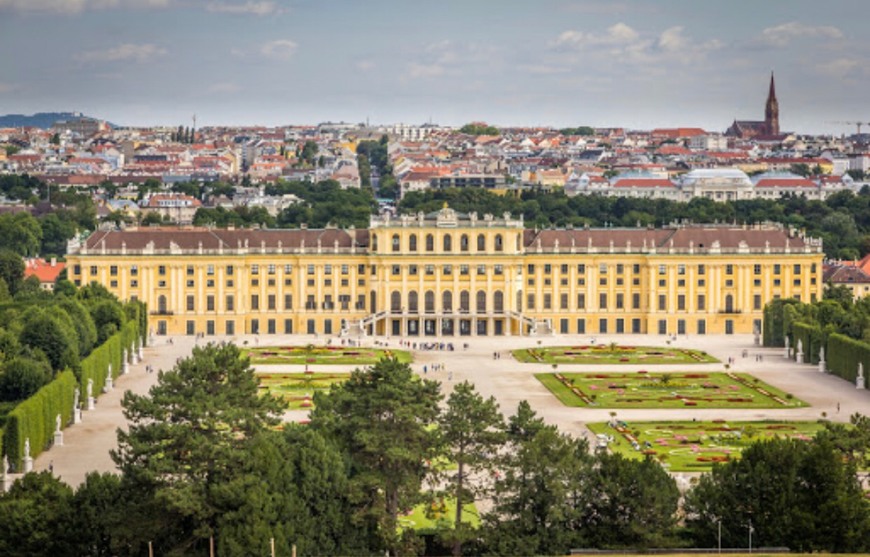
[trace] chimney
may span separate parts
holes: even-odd
[[[52,257],[50,261],[51,268],[52,267],[56,267],[56,263],[57,263],[56,257]]]

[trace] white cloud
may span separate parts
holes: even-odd
[[[160,56],[167,54],[166,49],[150,43],[142,44],[125,43],[108,49],[87,51],[76,55],[75,58],[81,62],[104,62],[135,61],[141,63]]]
[[[356,62],[355,67],[359,70],[365,72],[371,71],[377,67],[376,62],[369,60],[360,60]]]
[[[288,59],[292,57],[298,47],[297,43],[291,40],[283,39],[279,40],[274,40],[263,45],[260,50],[261,54],[269,58],[280,59]]]
[[[788,46],[793,39],[803,39],[812,38],[837,40],[843,38],[843,34],[841,30],[836,27],[830,26],[813,26],[793,21],[776,26],[766,28],[762,31],[758,42],[764,46],[780,48]]]
[[[19,88],[15,85],[8,83],[6,83],[0,82],[0,94],[3,94],[12,92],[18,89]]]
[[[249,0],[243,3],[209,2],[206,7],[207,11],[215,13],[240,14],[247,15],[264,16],[276,14],[282,12],[275,2],[266,0],[254,1],[256,0]]]
[[[658,42],[658,46],[662,51],[669,52],[679,51],[687,47],[688,43],[687,39],[682,35],[683,27],[681,26],[674,26],[664,31],[660,36]]]
[[[619,22],[608,28],[605,33],[590,33],[574,30],[568,30],[563,32],[554,40],[549,44],[553,48],[563,50],[580,49],[591,46],[601,46],[627,44],[639,40],[639,33],[626,24]]]
[[[816,70],[821,74],[840,79],[854,78],[868,74],[868,72],[861,60],[850,58],[838,58],[820,63],[816,65]]]
[[[44,13],[67,14],[77,14],[85,11],[115,8],[161,8],[166,7],[170,4],[170,0],[0,0],[0,11],[10,11],[22,13]]]

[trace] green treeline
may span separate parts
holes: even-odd
[[[870,549],[870,509],[855,475],[870,446],[870,420],[855,415],[853,427],[831,424],[811,442],[776,440],[751,446],[741,459],[718,465],[685,494],[684,504],[674,479],[657,462],[589,451],[587,443],[546,424],[524,401],[505,419],[493,398],[484,399],[470,383],[460,383],[444,401],[438,384],[415,375],[407,364],[387,359],[316,396],[310,424],[278,424],[281,407],[275,399],[259,396],[255,374],[236,346],[209,344],[162,375],[148,395],[125,394],[123,405],[132,426],[119,434],[119,447],[112,455],[122,475],[93,474],[75,491],[46,473],[28,475],[0,499],[0,555],[143,555],[152,541],[155,555],[207,554],[211,539],[219,556],[268,554],[272,538],[278,555],[288,555],[293,544],[300,555],[532,555],[566,554],[573,548],[715,547],[721,521],[723,547],[742,547],[750,523],[755,546],[787,546],[800,551],[865,551]],[[419,531],[409,526],[406,516],[419,505],[428,510],[435,526]],[[477,501],[479,516],[468,505]]]

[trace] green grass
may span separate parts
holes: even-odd
[[[266,393],[281,398],[289,410],[313,408],[313,396],[315,392],[328,389],[334,384],[343,382],[350,377],[349,373],[316,372],[318,373],[257,373],[256,375],[259,381],[261,393]]]
[[[455,517],[456,501],[446,497],[443,501],[437,500],[432,503],[426,503],[418,505],[412,509],[410,514],[398,517],[401,528],[411,528],[420,533],[434,533],[439,527],[452,529]],[[474,503],[463,504],[463,522],[477,529],[480,525],[479,514]]]
[[[648,455],[658,460],[671,471],[707,471],[717,462],[722,462],[740,457],[744,449],[754,442],[775,437],[792,437],[807,440],[825,427],[821,422],[729,422],[719,420],[698,422],[678,421],[619,423],[615,429],[607,423],[594,423],[586,425],[594,434],[613,436],[613,442],[609,444],[609,449],[630,458],[641,459]],[[637,442],[637,448],[632,445],[633,440]]]
[[[598,373],[544,373],[534,375],[545,386],[566,406],[581,407],[594,406],[604,408],[792,408],[808,406],[804,402],[748,374],[724,372],[680,372],[652,373],[602,372]]]
[[[676,364],[717,363],[717,359],[702,351],[671,347],[653,347],[621,345],[614,343],[609,345],[591,345],[533,348],[515,350],[511,353],[517,361],[527,363],[566,364]]]
[[[241,349],[242,356],[250,357],[252,365],[371,365],[386,357],[396,357],[400,362],[409,363],[413,360],[410,352],[403,350],[357,347],[327,346],[273,346]]]

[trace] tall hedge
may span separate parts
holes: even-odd
[[[77,382],[74,374],[68,370],[58,374],[53,381],[44,386],[32,396],[20,404],[8,415],[3,437],[3,444],[11,466],[18,471],[23,470],[24,447],[26,439],[30,438],[30,456],[34,458],[47,448],[52,441],[56,427],[55,418],[60,413],[62,428],[71,421],[73,412],[74,394]]]
[[[130,320],[122,326],[120,331],[108,339],[81,362],[81,374],[80,379],[82,396],[87,397],[87,387],[89,380],[93,380],[93,396],[99,396],[105,384],[109,364],[112,364],[112,377],[116,378],[122,371],[122,351],[126,349],[128,356],[136,346],[136,341],[139,336],[139,326],[137,320]]]
[[[822,329],[818,326],[800,322],[791,322],[791,337],[793,341],[792,347],[797,351],[798,341],[801,341],[804,362],[816,364],[819,360],[819,353],[823,340]]]
[[[791,320],[794,316],[794,309],[792,305],[800,303],[796,300],[792,299],[776,299],[765,306],[763,314],[763,345],[769,347],[783,347],[785,337],[789,332],[789,327]]]
[[[863,363],[866,388],[867,384],[866,378],[870,372],[870,344],[856,340],[841,334],[835,333],[828,337],[826,353],[827,366],[830,372],[850,382],[854,385],[857,377],[857,367],[859,362]]]

